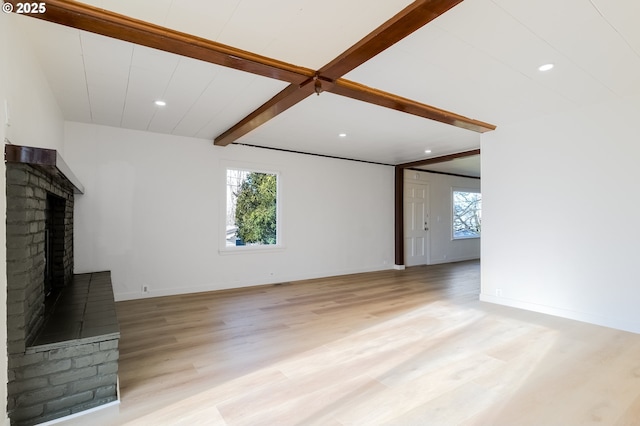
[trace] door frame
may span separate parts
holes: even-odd
[[[394,212],[395,230],[395,262],[394,269],[405,269],[404,252],[404,173],[405,169],[410,169],[431,164],[449,161],[457,158],[461,158],[480,154],[480,148],[474,150],[466,151],[448,155],[396,165],[394,170],[395,182]],[[417,170],[420,171],[427,171],[425,170]]]

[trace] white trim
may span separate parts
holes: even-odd
[[[86,410],[63,417],[39,424],[42,426],[54,425],[84,416],[90,414],[110,408],[119,406],[120,402],[121,401],[118,400],[105,404]]]
[[[630,322],[598,315],[549,306],[502,297],[481,293],[480,296],[480,301],[490,303],[541,313],[602,326],[630,332],[635,333],[640,333],[640,323],[634,322]]]
[[[405,265],[397,265],[397,264],[393,266],[393,269],[396,270],[405,270]]]
[[[353,268],[307,274],[301,274],[261,280],[254,280],[243,282],[227,282],[198,286],[173,288],[158,290],[152,290],[147,293],[136,292],[118,293],[114,295],[116,302],[130,300],[186,294],[217,291],[243,288],[292,282],[315,279],[320,279],[336,277],[347,275],[382,271],[392,269],[387,265],[375,266],[367,268]],[[399,266],[400,270],[404,269],[404,265],[395,265],[393,269]]]
[[[267,252],[271,253],[284,251],[287,248],[282,245],[276,244],[267,245],[256,245],[234,246],[228,246],[223,249],[219,249],[218,251],[220,255],[230,255],[247,254]]]
[[[431,265],[440,264],[452,263],[468,261],[473,260],[480,260],[481,258],[476,255],[471,255],[473,256],[468,256],[450,257],[452,258],[447,257],[446,259],[441,259],[435,260],[431,259],[429,264]]]
[[[480,239],[481,237],[481,235],[477,235],[479,236],[470,236],[454,237],[452,236],[451,240],[454,241],[466,240],[471,239]],[[453,228],[452,231],[453,233]]]

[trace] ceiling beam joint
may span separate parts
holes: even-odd
[[[495,129],[495,126],[469,119],[463,116],[393,95],[341,79],[346,74],[395,44],[455,6],[463,0],[416,0],[323,67],[313,74],[313,91],[318,95],[324,91],[328,91],[358,100],[408,113],[444,123],[480,132]],[[267,121],[249,119],[265,105],[263,105],[215,140],[214,144],[218,145],[222,137],[226,145],[236,140],[229,135],[239,135],[238,138],[251,131],[250,126],[258,127]],[[299,93],[290,93],[300,102],[305,97],[298,97]],[[287,100],[287,108],[277,110],[282,112],[292,106]],[[242,132],[233,132],[240,127],[244,128]]]

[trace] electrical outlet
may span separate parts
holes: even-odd
[[[149,287],[147,285],[143,285],[142,288],[142,293],[148,293],[149,291]]]
[[[497,289],[495,290],[496,296],[497,297],[502,297],[502,289]]]

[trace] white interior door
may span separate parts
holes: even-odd
[[[428,185],[424,184],[406,182],[404,188],[404,216],[405,266],[411,266],[428,264],[429,260],[429,212]]]

